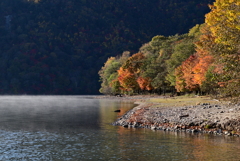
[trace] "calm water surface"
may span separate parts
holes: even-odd
[[[240,141],[238,137],[231,137],[207,135],[192,135],[184,133],[178,133],[158,131],[153,131],[146,129],[129,129],[110,125],[117,117],[133,107],[133,103],[102,99],[96,99],[90,96],[0,96],[0,160],[55,160],[73,161],[96,160],[113,161],[117,160],[150,161],[157,161],[161,160],[166,161],[181,161],[186,160],[191,161],[196,160],[203,161],[208,160],[215,161],[228,161],[240,160]],[[118,113],[112,112],[117,109],[121,109],[122,113]]]

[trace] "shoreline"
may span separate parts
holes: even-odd
[[[154,130],[173,131],[177,132],[200,133],[206,133],[218,135],[236,136],[240,137],[240,105],[227,104],[219,103],[220,102],[212,103],[198,103],[195,105],[177,105],[174,107],[164,107],[160,106],[160,103],[155,103],[147,101],[150,98],[143,96],[138,96],[132,97],[130,98],[124,98],[120,100],[133,100],[138,105],[129,111],[112,123],[112,125],[117,126],[122,126],[128,128],[145,128]],[[155,96],[159,97],[164,98],[161,96]],[[149,97],[152,98],[155,97],[154,96]]]

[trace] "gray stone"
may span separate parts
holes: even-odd
[[[151,130],[156,130],[157,128],[155,126],[151,126]]]
[[[230,132],[226,131],[224,133],[225,135],[229,135],[227,134]]]
[[[222,131],[223,130],[219,129],[218,128],[217,133],[222,133]]]
[[[200,132],[196,129],[193,129],[192,132],[193,133],[195,133]]]
[[[227,136],[232,136],[232,133],[228,133]]]

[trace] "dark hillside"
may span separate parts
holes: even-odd
[[[13,0],[1,0],[0,5],[0,64],[1,68],[0,77],[0,94],[97,94],[100,87],[98,72],[108,57],[118,55],[127,49],[133,53],[137,51],[142,44],[149,41],[154,35],[171,35],[187,33],[189,29],[197,24],[204,22],[204,16],[209,10],[207,5],[213,2],[213,0],[186,0],[182,1],[176,0],[115,0],[106,0],[102,1],[96,0],[89,1],[83,0]]]

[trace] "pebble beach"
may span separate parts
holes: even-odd
[[[114,122],[112,124],[116,126],[121,126],[129,128],[146,128],[154,130],[174,131],[178,132],[201,133],[208,133],[217,135],[240,136],[240,105],[236,104],[226,103],[222,103],[217,100],[210,103],[203,103],[199,102],[194,105],[187,105],[175,104],[174,107],[169,107],[160,106],[160,103],[154,103],[146,101],[150,97],[144,97],[134,96],[136,97],[118,98],[124,100],[130,100],[134,101],[138,105],[120,117]]]

